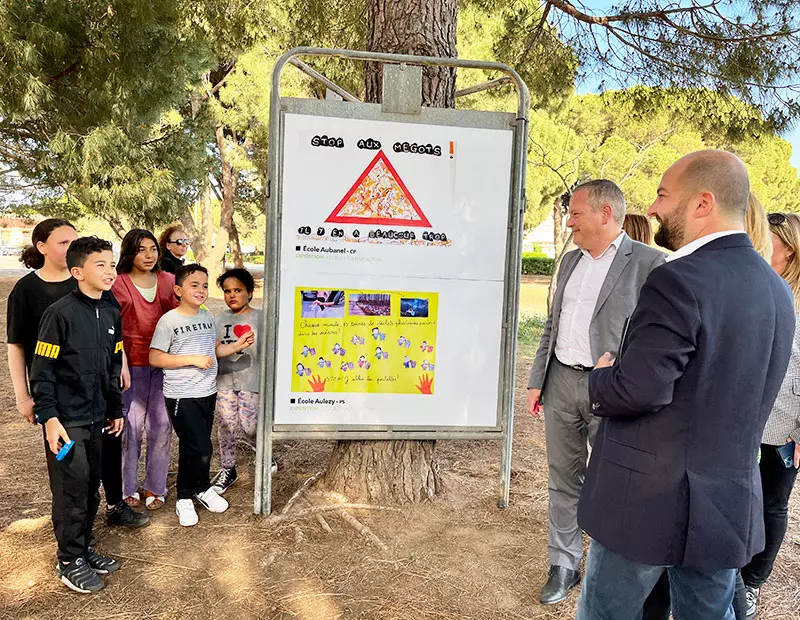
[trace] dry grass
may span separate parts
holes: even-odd
[[[550,608],[538,605],[538,591],[546,576],[547,491],[543,426],[523,413],[524,385],[531,358],[520,359],[511,505],[504,512],[496,509],[500,447],[496,442],[439,442],[438,450],[447,491],[438,501],[395,511],[350,511],[389,547],[384,553],[332,512],[324,515],[333,532],[327,534],[313,518],[294,522],[302,533],[252,515],[252,452],[241,450],[240,482],[227,493],[232,508],[222,516],[202,512],[197,528],[181,528],[174,513],[174,494],[168,497],[166,508],[151,514],[152,526],[135,532],[107,528],[100,517],[97,529],[100,549],[123,559],[122,570],[107,579],[107,587],[95,596],[80,596],[70,592],[54,578],[55,546],[48,515],[50,499],[40,432],[17,417],[10,389],[0,392],[0,474],[4,483],[0,501],[0,618],[102,619],[191,618],[244,618],[322,620],[353,618],[376,619],[457,620],[573,618],[577,592],[573,592],[565,603]],[[798,501],[794,502],[788,537],[771,582],[763,589],[761,618],[786,619],[800,617],[800,563]],[[332,444],[321,442],[292,442],[278,446],[279,471],[275,479],[274,505],[278,511],[305,480],[324,467]],[[0,280],[0,314],[5,315],[5,299],[13,279]],[[0,353],[0,367],[5,367],[5,350]]]

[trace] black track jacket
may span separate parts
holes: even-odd
[[[120,311],[105,299],[95,300],[76,290],[52,304],[45,312],[40,323],[37,343],[30,375],[36,421],[42,424],[52,417],[57,417],[65,427],[81,426],[122,417],[122,398],[120,384],[123,350]]]

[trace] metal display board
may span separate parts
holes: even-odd
[[[267,225],[261,359],[261,409],[258,426],[254,512],[270,514],[272,445],[276,441],[292,439],[359,440],[422,439],[502,439],[500,507],[508,504],[513,424],[513,398],[527,142],[528,93],[525,85],[513,69],[499,63],[299,47],[279,57],[272,74]],[[422,66],[440,66],[495,70],[507,76],[484,86],[513,82],[518,92],[517,114],[430,108],[420,106]],[[298,56],[324,56],[384,62],[383,104],[364,104],[304,64]],[[281,98],[281,74],[289,62],[334,90],[343,101]]]

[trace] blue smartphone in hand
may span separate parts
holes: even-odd
[[[794,468],[794,459],[795,445],[796,445],[794,441],[790,441],[785,444],[776,448],[776,450],[783,463],[786,468]]]
[[[65,458],[74,445],[74,441],[70,439],[70,441],[63,445],[59,451],[56,455],[56,460],[61,461]]]

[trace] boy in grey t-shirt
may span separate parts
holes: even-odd
[[[246,334],[230,344],[218,344],[213,316],[203,306],[208,296],[208,275],[206,269],[195,263],[178,268],[175,278],[175,292],[180,301],[178,308],[164,314],[157,324],[151,344],[149,360],[151,366],[164,369],[164,395],[167,409],[179,440],[179,453],[176,512],[182,526],[194,526],[198,521],[192,497],[212,512],[224,512],[229,504],[211,488],[209,471],[212,448],[210,436],[213,422],[216,393],[217,357],[225,357],[246,349],[254,342],[253,334]]]

